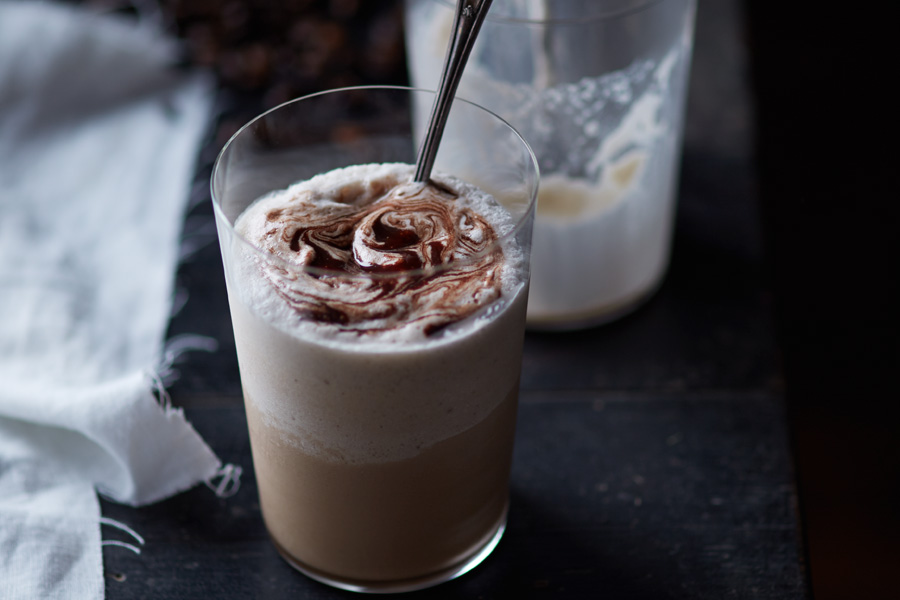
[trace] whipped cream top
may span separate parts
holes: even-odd
[[[403,339],[432,337],[448,326],[482,310],[510,290],[511,278],[521,282],[509,269],[521,260],[514,244],[497,243],[515,227],[508,213],[490,195],[456,178],[436,174],[429,184],[412,182],[414,168],[404,163],[359,165],[331,171],[259,199],[239,215],[234,228],[246,241],[281,260],[256,260],[258,271],[290,310],[297,325],[311,322],[337,331],[377,337],[403,330]]]

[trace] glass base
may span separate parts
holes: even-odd
[[[580,330],[607,324],[620,319],[635,311],[645,304],[656,294],[662,283],[663,277],[659,276],[651,285],[637,293],[623,300],[588,310],[537,316],[527,315],[526,327],[527,331],[542,332],[560,332]]]
[[[415,578],[393,581],[363,581],[335,578],[328,574],[308,566],[296,560],[285,551],[273,540],[274,545],[284,560],[293,567],[310,578],[333,587],[352,592],[376,594],[383,594],[407,592],[429,588],[461,576],[480,564],[497,546],[505,531],[508,512],[508,502],[497,523],[496,528],[488,540],[465,559],[445,569]]]

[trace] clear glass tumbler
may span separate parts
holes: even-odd
[[[541,188],[535,226],[528,326],[537,329],[570,329],[607,322],[631,311],[656,290],[668,266],[682,138],[685,99],[692,48],[695,0],[494,0],[463,76],[457,95],[496,112],[519,130],[537,154],[541,170]],[[413,86],[435,88],[454,14],[451,0],[406,0],[405,14],[408,62]]]
[[[353,274],[327,266],[306,266],[267,251],[239,234],[234,222],[256,199],[334,169],[370,163],[414,163],[420,136],[413,124],[422,122],[417,106],[430,106],[434,93],[395,87],[367,87],[327,91],[283,104],[248,123],[224,147],[213,170],[212,190],[263,517],[275,546],[289,563],[312,578],[343,589],[364,592],[394,592],[424,588],[461,575],[482,561],[495,548],[505,527],[527,297],[532,226],[538,187],[537,159],[516,131],[496,115],[465,101],[454,102],[434,171],[451,174],[488,192],[502,205],[508,227],[476,257],[503,255],[504,284],[499,294],[474,312],[422,338],[369,340],[366,334],[344,330],[339,318],[323,326],[317,300],[300,309],[290,299],[304,293],[305,282],[327,283],[339,297],[343,289],[384,291],[403,288],[402,297],[440,276],[463,277],[475,257],[450,257],[436,266]],[[356,202],[352,184],[346,202]]]

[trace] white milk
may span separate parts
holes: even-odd
[[[654,56],[633,57],[627,64],[595,76],[569,79],[575,61],[593,59],[576,55],[587,29],[492,21],[490,15],[470,58],[457,95],[486,107],[510,122],[533,148],[541,166],[541,179],[533,242],[531,285],[528,308],[528,326],[536,328],[568,328],[608,321],[630,310],[655,290],[667,268],[673,222],[685,90],[691,50],[693,11],[688,11],[682,21],[667,24],[673,43]],[[407,3],[406,23],[408,58],[413,84],[419,87],[435,88],[452,22],[452,11],[445,3],[422,1]],[[553,4],[504,2],[504,6],[531,20],[545,19]],[[547,48],[572,54],[556,68]],[[515,52],[504,50],[504,44],[516,46]]]

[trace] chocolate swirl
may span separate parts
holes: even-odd
[[[501,273],[504,257],[494,228],[485,218],[461,200],[452,188],[439,183],[410,183],[406,171],[386,173],[364,182],[342,180],[342,185],[325,192],[310,187],[293,192],[289,201],[265,209],[262,237],[250,241],[298,269],[264,261],[263,272],[280,296],[304,319],[330,324],[343,330],[372,333],[413,325],[429,336],[481,309],[501,295]]]

